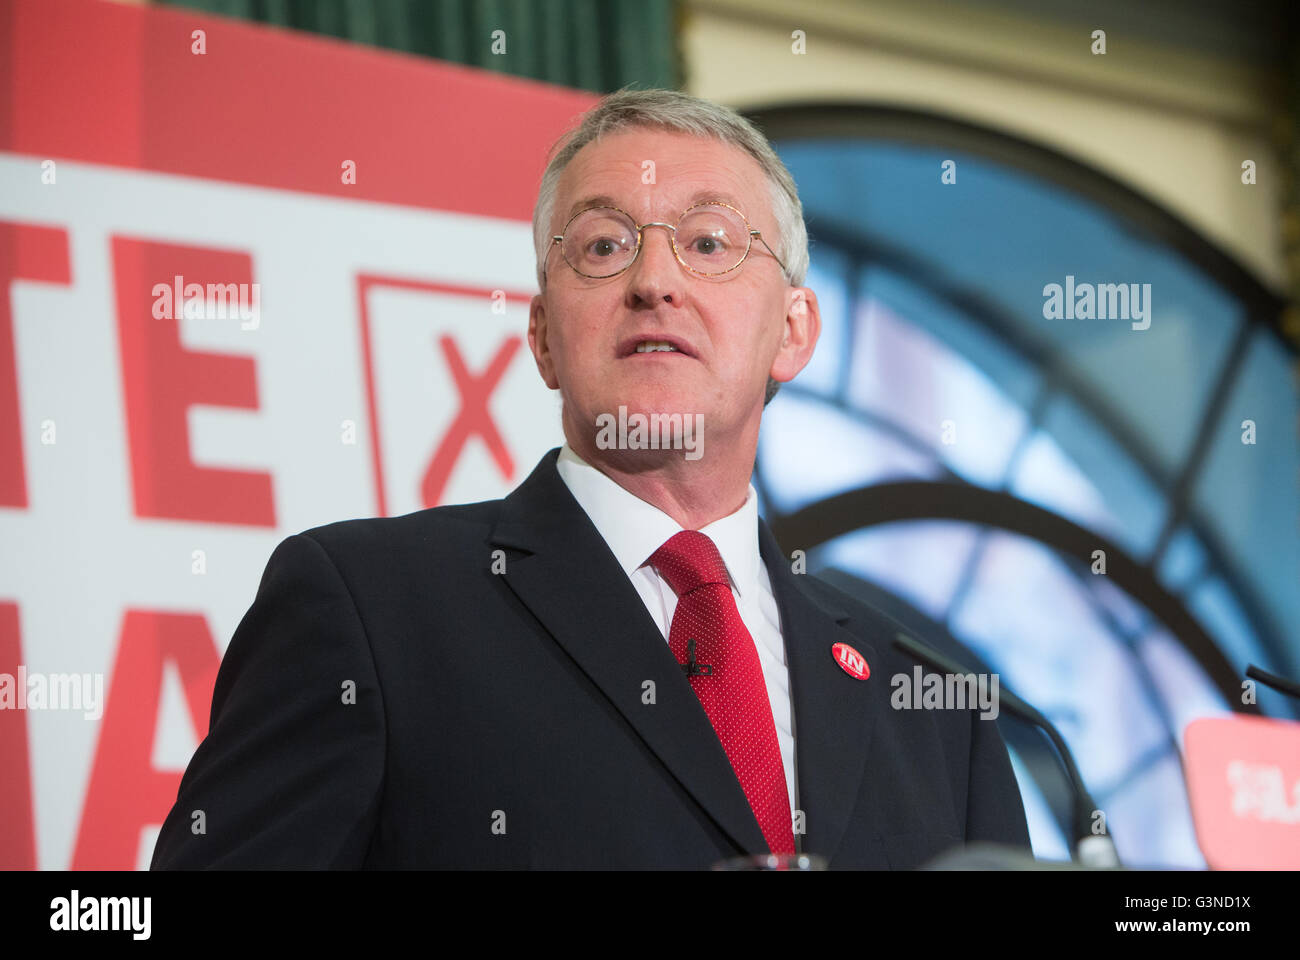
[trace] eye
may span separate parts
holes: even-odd
[[[621,244],[615,239],[607,236],[597,238],[589,242],[587,248],[589,254],[597,258],[607,258],[616,254],[621,248]]]
[[[727,253],[731,248],[725,229],[703,228],[705,229],[692,229],[686,244],[686,252],[708,258],[716,258]]]
[[[694,251],[704,255],[713,255],[722,252],[725,248],[723,243],[718,238],[709,236],[702,236],[692,240],[692,248]]]

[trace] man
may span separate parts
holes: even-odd
[[[758,516],[751,477],[762,411],[776,384],[791,380],[810,359],[821,327],[815,293],[801,284],[809,258],[795,184],[760,133],[732,111],[671,91],[623,91],[600,102],[552,153],[534,217],[540,291],[531,304],[529,340],[542,380],[561,395],[564,442],[505,499],[326,526],[286,539],[271,557],[255,601],[232,639],[215,686],[210,733],[195,753],[155,849],[153,867],[571,867],[702,868],[745,855],[811,853],[835,867],[915,867],[956,844],[980,840],[1028,846],[1025,818],[1007,754],[993,723],[968,710],[891,710],[888,678],[915,666],[889,645],[895,627],[877,612],[809,576],[796,573]],[[655,438],[611,427],[642,419],[666,430]]]

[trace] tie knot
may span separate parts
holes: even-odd
[[[729,583],[725,564],[714,542],[706,535],[697,531],[686,530],[676,534],[668,540],[650,557],[650,561],[672,588],[679,598],[703,585],[714,583],[725,585]]]

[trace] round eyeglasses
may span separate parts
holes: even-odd
[[[684,268],[698,276],[713,277],[729,273],[740,267],[749,254],[753,239],[759,239],[786,273],[785,266],[758,229],[752,229],[739,210],[721,201],[705,201],[686,208],[676,224],[654,222],[638,225],[628,213],[616,207],[596,206],[579,211],[566,223],[563,234],[552,236],[552,247],[559,246],[564,259],[577,274],[590,279],[605,279],[623,272],[635,261],[642,246],[644,228],[660,225],[668,230],[674,254]]]

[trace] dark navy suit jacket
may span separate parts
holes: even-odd
[[[273,552],[252,605],[232,638],[216,679],[209,732],[193,756],[156,845],[151,868],[704,868],[728,858],[766,851],[761,832],[710,722],[636,590],[560,477],[553,449],[520,486],[504,499],[430,509],[400,517],[339,522],[287,538]],[[802,851],[826,857],[831,868],[912,868],[957,844],[985,840],[1028,847],[1027,826],[1017,785],[996,723],[971,710],[894,710],[889,679],[915,665],[889,643],[898,627],[881,613],[809,575],[796,574],[761,520],[760,545],[780,611],[792,696]],[[836,642],[851,644],[869,664],[869,679],[851,677],[831,657]]]

